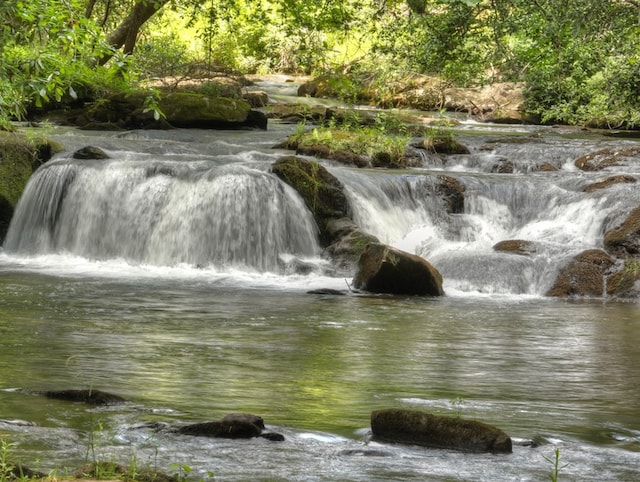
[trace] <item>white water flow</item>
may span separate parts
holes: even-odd
[[[560,266],[571,257],[586,249],[602,248],[603,234],[623,218],[639,199],[636,186],[619,185],[605,191],[590,193],[581,192],[588,179],[566,179],[566,171],[557,175],[471,176],[455,176],[465,186],[463,213],[449,214],[443,201],[436,191],[437,177],[426,173],[397,175],[357,172],[334,169],[334,173],[346,184],[356,221],[368,232],[376,236],[383,242],[426,258],[443,274],[446,289],[452,292],[471,292],[497,294],[542,295],[552,284]],[[531,243],[531,253],[527,256],[495,251],[492,246],[504,240],[524,240]]]
[[[230,268],[264,272],[279,272],[287,256],[314,257],[319,254],[315,224],[300,198],[291,188],[261,169],[243,164],[215,165],[205,161],[186,162],[113,160],[78,163],[71,160],[64,159],[45,165],[33,177],[15,214],[5,245],[6,252],[32,255],[65,253],[93,260],[121,259],[133,263],[167,266],[184,264],[200,267]]]

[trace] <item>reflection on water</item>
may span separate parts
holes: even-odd
[[[81,462],[86,455],[86,432],[99,421],[106,427],[99,449],[126,459],[133,452],[165,468],[173,462],[187,463],[202,473],[212,470],[223,480],[543,480],[549,470],[541,455],[552,455],[553,446],[517,447],[511,457],[465,455],[406,447],[365,445],[370,412],[377,408],[403,406],[466,416],[498,425],[515,438],[554,442],[570,465],[564,472],[581,480],[633,480],[640,462],[640,352],[640,307],[636,304],[562,301],[530,298],[455,298],[430,299],[351,296],[311,296],[300,289],[244,288],[200,278],[177,277],[137,279],[37,275],[6,266],[0,275],[0,365],[1,369],[0,418],[31,421],[36,427],[0,423],[1,435],[17,442],[29,465],[37,458],[45,468]],[[254,441],[191,440],[132,427],[154,420],[173,424],[214,419],[235,410],[261,414],[269,425],[288,436],[284,445]],[[38,390],[89,387],[112,391],[132,401],[128,406],[100,410],[49,400],[12,389]],[[348,455],[355,449],[381,449],[385,456]]]

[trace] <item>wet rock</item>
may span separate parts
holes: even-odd
[[[614,264],[615,260],[605,252],[601,250],[594,249],[585,251],[576,256],[565,266],[559,272],[553,285],[546,295],[553,297],[586,296],[592,296],[599,297],[603,295],[604,291],[605,275]]]
[[[621,225],[607,232],[604,237],[604,247],[607,252],[621,258],[640,256],[640,206],[631,211]]]
[[[559,169],[558,167],[552,164],[547,162],[543,162],[543,163],[537,165],[535,168],[536,171],[545,172],[549,172],[558,171]]]
[[[447,212],[450,214],[460,214],[464,213],[464,198],[465,186],[459,181],[457,179],[450,176],[442,175],[437,176],[438,181],[437,191],[443,198],[447,206]]]
[[[627,165],[633,165],[640,162],[640,146],[628,146],[620,148],[606,148],[598,150],[580,157],[573,163],[580,169],[586,171],[599,171],[609,167]]]
[[[504,159],[499,159],[491,168],[491,172],[501,174],[510,174],[514,172],[514,164],[510,160]]]
[[[506,433],[497,427],[473,420],[433,415],[422,411],[398,409],[388,409],[371,412],[371,427],[374,440],[387,442],[419,445],[432,448],[448,449],[471,452],[512,453],[512,441]]]
[[[307,294],[324,295],[343,296],[347,294],[347,292],[343,290],[339,290],[327,288],[320,288],[322,289],[318,289],[307,291]]]
[[[365,248],[360,258],[357,271],[353,281],[354,288],[372,292],[379,293],[432,296],[440,296],[444,294],[442,286],[442,276],[429,262],[418,256],[378,243],[370,243]]]
[[[120,396],[99,390],[89,389],[80,389],[76,390],[46,391],[41,393],[48,398],[76,402],[80,402],[95,405],[107,405],[124,403],[126,400]]]
[[[619,270],[610,275],[606,279],[606,288],[607,296],[619,298],[636,299],[640,297],[640,259],[626,259],[621,265]]]
[[[73,158],[83,160],[94,160],[109,159],[108,155],[105,151],[98,147],[94,146],[87,146],[77,150],[73,154]]]
[[[586,186],[583,190],[583,192],[590,193],[598,190],[607,188],[613,185],[623,183],[636,183],[637,179],[633,176],[625,174],[608,177],[608,178],[592,183]]]
[[[265,428],[263,418],[256,415],[243,413],[234,413],[225,416],[221,420],[191,424],[178,429],[177,433],[184,435],[234,439],[245,439],[259,437],[274,441],[281,441],[285,438],[280,434],[269,432],[262,433]]]
[[[325,250],[325,254],[329,256],[337,267],[343,269],[352,270],[356,267],[361,256],[366,246],[371,243],[377,243],[380,241],[374,236],[364,232],[349,218],[344,218],[337,219],[331,219],[326,224],[326,229],[332,242]]]
[[[452,135],[445,133],[441,134],[436,134],[435,136],[429,137],[422,141],[422,148],[429,151],[440,154],[452,155],[455,154],[470,154],[470,150],[465,146],[457,141]]]
[[[507,240],[501,241],[497,243],[493,246],[494,251],[506,252],[521,255],[528,256],[532,253],[536,251],[533,243],[529,241],[515,239],[517,240]]]
[[[311,161],[295,156],[284,156],[277,160],[272,167],[273,173],[296,190],[300,195],[313,215],[320,232],[320,241],[325,247],[333,241],[333,237],[327,228],[327,223],[333,219],[347,217],[349,208],[347,199],[343,191],[342,183],[317,162]]]
[[[357,167],[360,168],[371,167],[371,163],[367,157],[347,150],[339,149],[331,149],[327,146],[322,144],[316,144],[312,145],[297,146],[296,150],[296,154],[300,155],[311,156],[334,161],[344,165]]]

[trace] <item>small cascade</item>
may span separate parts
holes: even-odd
[[[231,268],[279,272],[282,257],[314,257],[318,255],[317,230],[310,214],[295,191],[264,170],[242,164],[213,165],[204,161],[188,162],[114,160],[79,163],[68,160],[58,160],[42,167],[32,178],[15,213],[5,244],[5,251],[25,255],[66,253],[97,260],[120,259],[136,263],[164,266],[183,264],[220,269]]]
[[[640,194],[632,187],[620,185],[606,191],[590,193],[581,192],[580,183],[563,181],[562,176],[455,176],[465,187],[465,206],[463,214],[448,214],[437,188],[438,177],[430,174],[397,175],[335,170],[336,174],[346,186],[356,222],[365,230],[386,243],[428,259],[443,275],[447,290],[486,293],[541,295],[550,287],[560,266],[585,249],[601,248],[603,235],[629,206],[640,201]],[[524,240],[530,248],[526,254],[493,250],[495,243],[507,240]]]

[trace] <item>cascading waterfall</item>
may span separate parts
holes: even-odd
[[[107,160],[78,163],[70,160],[58,160],[43,166],[32,178],[15,213],[5,244],[6,252],[31,255],[36,254],[67,253],[96,260],[120,258],[130,262],[166,266],[185,264],[202,267],[231,268],[279,272],[283,258],[288,256],[313,257],[318,255],[317,229],[306,207],[295,191],[264,170],[240,164],[213,165],[204,161],[189,162]]]
[[[443,275],[447,291],[535,295],[543,295],[553,282],[559,267],[571,257],[586,249],[601,248],[603,233],[620,221],[621,214],[628,212],[628,206],[640,201],[637,189],[622,184],[605,191],[585,193],[581,189],[588,180],[563,180],[563,175],[493,176],[455,176],[465,187],[465,208],[462,214],[448,214],[436,190],[437,177],[426,173],[398,175],[358,172],[334,168],[333,173],[345,184],[354,213],[354,218],[364,229],[386,243],[428,259]],[[531,243],[531,253],[525,256],[495,251],[492,246],[504,240],[524,240]]]

